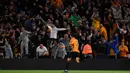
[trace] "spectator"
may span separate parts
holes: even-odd
[[[85,34],[84,36],[82,35],[80,36],[79,37],[78,42],[79,40],[79,45],[80,57],[82,61],[83,59],[82,53],[83,47],[84,46],[86,41],[87,41],[85,37]],[[80,32],[80,34],[81,34],[81,33]]]
[[[72,16],[71,14],[71,17],[69,19],[72,23],[73,25],[71,26],[78,27],[78,20],[80,19],[79,14],[78,16],[76,12],[74,12]]]
[[[107,32],[105,27],[101,24],[100,27],[100,34],[105,38],[103,39],[108,40]]]
[[[113,6],[112,4],[111,8],[113,12],[114,19],[118,20],[121,19],[122,19],[121,8],[121,7],[118,1],[117,2],[113,2]]]
[[[62,0],[52,0],[51,2],[54,7],[57,8],[61,8],[62,6]]]
[[[65,28],[57,28],[54,24],[52,24],[49,22],[49,24],[47,23],[41,17],[37,17],[40,18],[46,25],[49,28],[49,31],[50,31],[50,40],[49,43],[51,44],[49,45],[50,48],[50,45],[52,45],[53,42],[59,40],[57,39],[57,33],[58,33],[58,31],[65,31],[65,30],[69,30]],[[50,20],[49,21],[50,21]]]
[[[92,16],[92,27],[93,25],[94,29],[99,30],[100,26],[100,19],[96,17],[94,19]]]
[[[121,45],[119,47],[119,56],[122,60],[122,58],[126,59],[127,57],[128,52],[129,53],[128,47],[124,44],[124,40],[122,40]]]
[[[119,50],[117,48],[118,42],[119,44],[118,39],[118,34],[117,33],[113,34],[115,35],[113,39],[114,40],[112,40],[108,43],[107,41],[106,43],[108,47],[107,50],[107,55],[111,55],[108,57],[112,58],[116,58],[117,60],[117,55],[119,54]]]
[[[26,31],[24,28],[24,27],[21,28],[22,32],[20,33],[19,42],[20,43],[21,43],[20,49],[21,55],[22,58],[24,54],[24,48],[25,50],[25,54],[27,57],[29,52],[28,51],[29,47],[28,49],[29,36],[30,32]]]
[[[92,48],[90,44],[90,40],[88,44],[84,44],[86,45],[83,47],[82,55],[83,53],[84,58],[88,59],[86,58],[92,58],[93,57],[92,54]]]
[[[69,34],[65,34],[63,40],[62,38],[62,42],[65,46],[65,47],[67,54],[67,58],[68,56],[68,55],[71,50],[70,45],[69,46],[70,39],[68,35]]]
[[[73,1],[65,0],[34,0],[30,2],[29,0],[24,1],[22,0],[16,1],[18,0],[10,0],[5,3],[6,4],[1,6],[3,6],[3,11],[0,12],[3,12],[0,17],[0,34],[7,35],[3,37],[3,39],[7,38],[7,36],[10,41],[8,42],[11,46],[13,52],[16,45],[17,46],[18,41],[18,37],[23,36],[22,33],[20,36],[20,33],[19,28],[24,27],[26,30],[31,32],[31,33],[30,37],[27,36],[26,44],[28,41],[32,42],[37,46],[42,42],[49,50],[53,55],[53,57],[56,50],[52,48],[59,45],[57,41],[66,34],[66,31],[64,31],[69,29],[69,32],[73,33],[76,35],[76,39],[78,39],[80,52],[81,52],[81,48],[83,44],[84,44],[83,39],[85,39],[84,41],[88,41],[88,40],[92,42],[91,46],[92,46],[93,53],[93,57],[97,55],[95,54],[102,53],[106,53],[104,48],[103,45],[105,46],[103,42],[102,42],[105,38],[108,42],[112,40],[110,39],[115,36],[112,34],[116,32],[119,34],[119,44],[123,38],[124,40],[125,38],[126,47],[127,45],[129,49],[129,29],[130,19],[129,21],[130,15],[129,17],[130,11],[130,6],[129,8],[130,3],[129,0],[125,1],[125,0],[120,1],[120,0],[92,0],[71,0]],[[31,49],[27,51],[27,45],[31,47],[31,44],[27,44],[26,47],[25,54],[32,53]],[[67,41],[65,40],[62,41],[66,48],[66,49],[70,48],[65,43],[66,41],[66,43],[70,40],[68,37]],[[20,46],[21,46],[25,45],[23,44],[19,42]],[[54,45],[54,41],[56,41],[55,46],[51,46]],[[114,44],[113,40],[110,44]],[[68,36],[71,34],[67,32]],[[21,55],[22,51],[21,47],[21,53],[18,55]],[[63,31],[65,32],[60,32],[58,31]],[[110,49],[113,51],[113,48]],[[19,47],[17,47],[18,49],[19,51]],[[113,53],[115,54],[115,50]],[[103,23],[102,24],[102,25],[99,24]]]
[[[5,58],[11,58],[12,59],[13,58],[13,54],[11,46],[8,42],[8,39],[5,39],[6,43],[5,44]]]
[[[54,59],[55,53],[56,51],[58,46],[58,42],[55,41],[51,46],[50,44],[51,50],[51,57],[53,57]]]
[[[36,57],[39,58],[43,58],[49,56],[49,53],[46,47],[42,44],[41,44],[37,47],[36,52]]]
[[[128,31],[128,35],[126,37],[126,46],[127,44],[129,51],[130,49],[130,37],[129,39],[130,35],[130,27],[128,25],[127,29]]]
[[[57,41],[57,35],[58,31],[64,31],[68,29],[64,28],[58,28],[53,24],[50,26],[49,24],[48,27],[50,30],[50,37],[51,43],[50,44],[54,43],[53,42],[53,41]]]
[[[58,57],[62,59],[64,59],[67,54],[66,51],[65,46],[62,42],[61,39],[58,44],[57,50],[56,50],[54,58],[55,60],[57,56]]]

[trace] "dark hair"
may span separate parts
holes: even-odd
[[[72,37],[76,37],[76,34],[72,33],[71,34]]]

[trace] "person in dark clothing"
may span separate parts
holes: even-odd
[[[88,41],[85,39],[85,36],[80,36],[79,40],[78,38],[79,43],[79,47],[80,55],[80,59],[83,60],[82,51],[84,45],[86,44],[84,43]]]

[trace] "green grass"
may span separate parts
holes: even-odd
[[[61,73],[64,71],[62,70],[0,70],[0,73]],[[71,70],[67,73],[130,73],[130,71],[121,71],[117,70],[116,72],[116,70],[112,71],[114,70],[80,70],[82,71],[78,70]]]

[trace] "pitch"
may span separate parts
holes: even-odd
[[[0,73],[61,73],[64,71],[62,70],[0,70]],[[124,70],[125,71],[121,70],[122,71],[116,70],[118,71],[114,70],[69,70],[68,73],[130,73],[130,71],[126,71]]]

